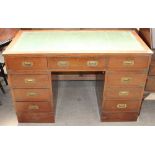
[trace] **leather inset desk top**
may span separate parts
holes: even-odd
[[[49,54],[50,53],[147,53],[152,52],[148,49],[146,50],[147,47],[141,42],[140,43],[139,37],[137,40],[136,33],[133,31],[117,31],[113,30],[113,31],[80,31],[64,31],[60,30],[52,31],[48,30],[50,31],[23,31],[19,32],[18,36],[16,40],[15,44],[14,44],[2,54],[23,54],[23,53],[27,54],[31,54],[35,53],[36,54],[45,53]]]

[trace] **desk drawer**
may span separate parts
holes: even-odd
[[[108,68],[112,70],[118,69],[125,70],[134,70],[139,69],[143,70],[144,69],[148,69],[149,63],[150,61],[148,60],[150,60],[148,56],[144,56],[132,57],[133,56],[129,57],[120,57],[122,56],[118,57],[117,56],[113,57],[110,57],[109,62]]]
[[[54,117],[53,113],[33,113],[27,112],[25,113],[17,113],[18,121],[21,123],[53,123],[54,121]]]
[[[14,95],[15,101],[50,101],[50,89],[13,89],[13,93]]]
[[[119,121],[117,122],[122,121],[137,121],[138,115],[138,113],[136,112],[118,112],[116,113],[103,113],[101,118],[103,122],[104,121],[110,122]]]
[[[10,83],[13,88],[49,88],[50,86],[50,80],[48,75],[25,75],[27,74],[23,75],[19,75],[15,74],[17,75],[9,75],[9,77]]]
[[[40,57],[6,57],[7,66],[8,70],[42,70],[47,69],[47,62],[46,58]]]
[[[107,73],[106,74],[106,83],[107,85],[118,86],[116,85],[123,86],[142,86],[144,87],[145,85],[147,74],[129,73],[131,72],[109,72]]]
[[[16,111],[19,112],[53,112],[52,104],[49,102],[15,102]]]
[[[52,57],[48,58],[48,68],[53,71],[75,71],[73,70],[78,71],[103,71],[105,67],[105,63],[104,58],[100,57],[81,57],[77,58],[73,57],[65,57],[59,58],[55,57]]]
[[[131,100],[129,99],[133,100],[131,99],[136,100],[141,100],[141,99],[143,95],[143,88],[139,88],[135,87],[131,88],[121,87],[113,87],[109,88],[106,88],[104,95],[105,95],[105,100],[116,99],[122,99],[127,100],[125,99]]]
[[[103,111],[120,112],[125,111],[123,112],[137,111],[135,112],[139,111],[141,105],[141,101],[133,100],[105,100],[103,104]]]

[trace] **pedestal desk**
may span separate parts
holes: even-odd
[[[56,99],[57,95],[55,90],[53,77],[56,73],[65,72],[94,72],[100,78],[96,82],[96,90],[98,101],[98,103],[101,121],[136,121],[140,112],[141,105],[152,52],[140,38],[134,30],[94,30],[89,30],[25,30],[19,32],[8,47],[3,54],[4,55],[8,73],[9,81],[13,98],[14,105],[19,122],[54,122],[55,120]]]

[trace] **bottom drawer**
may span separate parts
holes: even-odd
[[[28,113],[17,113],[18,121],[18,122],[23,123],[54,123],[54,114],[52,113],[30,113],[26,112]]]
[[[136,112],[126,112],[128,113],[123,112],[120,112],[116,113],[103,113],[101,117],[101,121],[106,122],[113,122],[116,121],[114,122],[129,121],[137,121],[138,115],[138,113]]]
[[[139,111],[141,105],[141,101],[133,100],[105,100],[103,104],[102,110],[105,111],[121,112],[123,111],[124,112],[129,112],[133,111],[131,112],[135,111],[135,112]]]
[[[148,76],[147,83],[146,84],[145,91],[153,91],[154,93],[155,89],[155,76]]]

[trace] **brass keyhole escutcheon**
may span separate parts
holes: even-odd
[[[134,64],[134,60],[125,60],[124,62],[123,60],[123,65],[126,66],[133,66]]]
[[[132,80],[132,78],[130,77],[122,77],[121,80],[122,83],[127,84],[131,82]]]
[[[39,95],[35,92],[29,92],[28,91],[27,96],[34,97],[32,96],[36,96]]]
[[[69,65],[69,61],[58,61],[57,64],[59,67],[68,67]]]
[[[25,67],[32,67],[33,66],[33,62],[24,61],[23,63],[22,61],[22,66]]]
[[[27,84],[35,83],[35,79],[26,79],[23,81]]]
[[[39,108],[39,106],[34,104],[35,105],[29,105],[28,109],[31,110],[38,110]]]
[[[127,108],[127,104],[117,104],[116,108],[117,107],[119,109],[123,109]]]
[[[127,91],[120,91],[119,94],[119,96],[128,96],[129,94],[129,92]]]
[[[87,66],[90,67],[96,67],[98,65],[98,61],[87,61]]]

